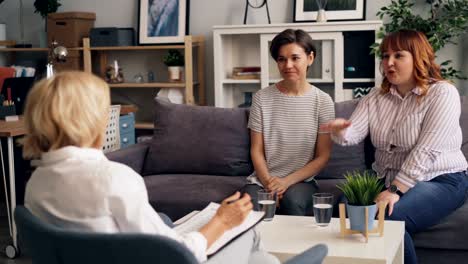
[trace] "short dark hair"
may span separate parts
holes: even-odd
[[[278,54],[281,47],[288,44],[295,43],[302,47],[307,54],[313,53],[314,58],[317,56],[316,49],[313,43],[312,39],[309,34],[304,31],[300,29],[295,30],[291,29],[286,29],[274,37],[271,43],[270,49],[270,53],[274,60],[277,61],[279,54]]]

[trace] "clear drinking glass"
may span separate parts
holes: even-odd
[[[257,193],[259,211],[263,211],[265,212],[264,221],[271,221],[273,218],[275,214],[277,197],[276,192],[271,192],[264,190],[259,190]]]
[[[333,210],[333,195],[330,193],[317,193],[313,195],[313,208],[316,224],[319,226],[326,226],[330,223]]]

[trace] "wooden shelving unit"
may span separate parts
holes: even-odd
[[[92,72],[92,51],[95,51],[100,66],[99,71],[100,76],[104,76],[105,68],[108,63],[107,52],[112,51],[143,51],[156,50],[179,49],[184,50],[185,62],[185,81],[178,83],[171,82],[163,83],[128,83],[110,84],[110,88],[179,88],[184,89],[185,95],[185,104],[195,104],[195,101],[193,91],[194,86],[198,85],[198,97],[200,101],[196,102],[200,105],[205,105],[205,92],[204,69],[204,51],[205,45],[203,36],[185,36],[183,44],[165,45],[139,46],[128,46],[96,47],[91,47],[89,38],[83,38],[83,59],[84,71]],[[192,48],[197,48],[197,56],[198,60],[197,69],[197,82],[194,82],[193,73],[194,72],[193,53]]]
[[[205,88],[204,69],[205,65],[204,58],[205,41],[203,36],[185,36],[183,43],[170,45],[156,45],[134,46],[120,46],[98,47],[91,47],[89,38],[83,38],[83,47],[73,47],[75,48],[66,47],[70,51],[77,51],[82,52],[83,70],[87,72],[92,72],[92,57],[96,55],[99,62],[99,75],[104,77],[105,69],[107,62],[107,52],[116,51],[145,51],[158,50],[179,49],[184,51],[185,61],[185,82],[168,82],[146,83],[128,83],[108,84],[113,89],[117,89],[148,88],[152,89],[157,88],[177,88],[184,89],[186,104],[195,104],[193,89],[196,85],[198,89],[198,100],[197,104],[201,105],[205,105]],[[8,47],[15,44],[15,42],[7,41],[2,41],[0,44],[8,46],[5,48],[0,48],[0,52],[42,52],[46,53],[50,50],[47,48],[16,48]],[[143,122],[135,125],[136,129],[153,129],[154,127],[152,123]],[[196,49],[197,61],[197,65],[194,65],[193,52],[194,47]],[[197,72],[197,80],[195,83],[193,74],[194,70],[194,66],[196,66]]]
[[[328,93],[336,102],[353,99],[353,87],[357,85],[372,85],[381,82],[382,77],[379,70],[379,59],[374,57],[373,64],[374,71],[370,70],[369,74],[364,77],[348,77],[344,69],[349,66],[345,58],[346,36],[367,34],[374,35],[377,41],[377,33],[382,25],[382,21],[344,21],[321,23],[307,23],[256,25],[230,25],[214,26],[213,33],[214,83],[215,107],[236,107],[244,102],[246,92],[255,92],[281,80],[281,76],[277,69],[276,62],[270,57],[269,48],[272,39],[279,33],[288,28],[301,29],[310,34],[317,49],[317,57],[307,75],[307,81],[315,85],[323,91]],[[239,80],[231,78],[234,67],[251,67],[256,66],[261,68],[259,79]],[[356,45],[356,50],[363,50],[360,48],[369,43],[361,43]],[[368,59],[363,56],[363,60]]]
[[[135,124],[135,129],[154,129],[154,124],[150,122],[139,122]]]

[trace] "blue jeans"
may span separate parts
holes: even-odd
[[[283,197],[280,201],[279,207],[277,210],[278,214],[288,215],[309,216],[313,215],[313,201],[312,197],[314,193],[318,190],[318,188],[315,182],[311,181],[312,182],[300,182],[293,185],[289,187],[287,191],[284,193]],[[263,189],[261,186],[254,184],[248,184],[243,188],[243,192],[248,193],[251,197],[255,210],[259,210],[258,207],[257,191]]]
[[[435,225],[462,205],[463,205],[468,186],[468,175],[464,172],[458,172],[441,175],[427,182],[419,182],[399,199],[400,200],[394,205],[394,209],[391,216],[386,215],[386,219],[391,220],[404,221],[406,230],[404,238],[404,264],[410,264],[417,263],[417,259],[414,244],[411,236],[416,233]]]

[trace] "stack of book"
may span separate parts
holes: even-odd
[[[255,67],[234,67],[233,69],[232,78],[235,79],[260,79],[261,68],[259,67],[253,66]]]

